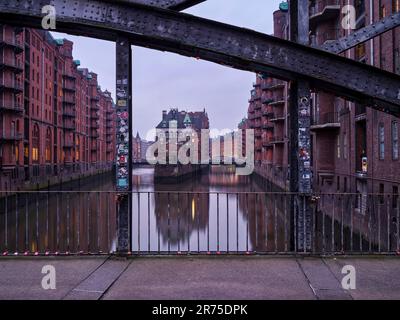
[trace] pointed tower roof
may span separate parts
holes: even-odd
[[[191,124],[192,122],[190,117],[188,113],[186,113],[186,115],[184,119],[184,124]]]

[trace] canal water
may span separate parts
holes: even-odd
[[[132,252],[200,252],[272,250],[283,250],[288,234],[283,231],[289,227],[288,214],[282,206],[275,205],[280,199],[268,200],[265,195],[248,193],[262,191],[252,177],[242,177],[235,175],[235,167],[213,167],[208,171],[181,182],[173,184],[154,184],[154,168],[140,167],[133,170],[132,223]],[[21,193],[0,197],[0,252],[59,253],[107,253],[115,250],[117,233],[116,196],[114,192],[113,177],[111,174],[63,185],[62,189],[39,192]]]
[[[295,222],[290,215],[291,196],[287,194],[266,192],[265,182],[254,176],[236,176],[234,167],[224,166],[212,166],[207,171],[180,182],[172,184],[154,183],[154,169],[150,167],[138,167],[133,170],[132,216],[130,221],[132,228],[131,246],[133,253],[201,253],[236,252],[240,253],[263,252],[291,252],[295,240],[292,236]],[[61,253],[107,253],[116,251],[117,227],[116,198],[113,175],[108,174],[63,185],[61,189],[28,193],[24,192],[11,195],[0,194],[0,253]],[[391,221],[399,221],[399,210],[390,210],[385,201],[377,203],[372,197],[366,214],[357,213],[356,205],[358,200],[355,196],[322,196],[314,212],[312,239],[316,252],[379,251],[396,251],[400,245],[398,235],[399,226]]]
[[[235,167],[223,166],[213,166],[208,171],[176,184],[153,184],[153,177],[154,172],[152,168],[142,168],[134,170],[134,190],[138,192],[133,195],[132,236],[132,247],[134,252],[191,252],[195,253],[222,252],[279,251],[283,252],[288,249],[290,224],[289,209],[284,196],[273,196],[264,194],[262,189],[251,176],[237,176]]]

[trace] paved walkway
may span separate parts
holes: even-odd
[[[110,257],[54,258],[0,258],[0,299],[176,299],[245,299],[400,299],[400,258],[390,257],[368,258],[325,258],[261,257],[201,257],[197,258],[187,257],[171,258],[170,257],[121,259]],[[342,289],[341,283],[343,276],[341,272],[344,265],[353,265],[357,270],[356,290],[347,291]],[[56,271],[56,290],[43,290],[41,284],[43,275],[41,272],[44,265],[53,265]]]

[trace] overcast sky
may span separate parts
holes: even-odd
[[[211,128],[220,130],[225,129],[235,129],[242,118],[246,115],[251,87],[255,79],[255,74],[225,67],[208,62],[143,48],[133,47],[133,93],[134,135],[138,130],[142,137],[146,137],[146,133],[157,125],[161,118],[162,110],[177,108],[192,111],[199,111],[205,108],[209,115]],[[271,34],[273,30],[273,18],[272,14],[278,7],[281,0],[207,0],[206,2],[186,10],[187,13]],[[99,74],[99,82],[103,90],[107,89],[112,92],[115,99],[115,47],[114,43],[99,40],[73,36],[57,33],[53,33],[55,37],[64,37],[74,41],[74,59],[79,59],[82,67],[86,67]]]

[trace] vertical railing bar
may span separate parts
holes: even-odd
[[[335,196],[331,195],[330,196],[331,200],[331,204],[333,205],[332,217],[331,226],[331,238],[332,236],[331,242],[332,248],[331,246],[332,253],[335,253],[335,221],[336,205]],[[340,195],[339,198],[340,200]]]
[[[181,251],[180,238],[180,218],[181,220],[180,213],[181,215],[180,210],[180,205],[179,200],[180,202],[179,196],[179,192],[177,195],[177,203],[178,219],[178,232],[177,230],[178,234],[177,236],[178,242],[178,253],[182,252]]]
[[[343,194],[341,204],[342,204],[341,209],[341,253],[344,253],[344,203],[345,197]]]
[[[220,252],[219,234],[219,193],[217,193],[217,252]]]
[[[367,203],[369,203],[368,208],[369,213],[368,224],[368,229],[369,237],[368,235],[369,241],[369,252],[372,252],[372,232],[371,227],[372,213],[374,212],[373,207],[374,209],[374,203],[375,202],[371,201],[372,196],[370,195],[368,195],[367,198]]]
[[[283,195],[283,200],[285,204],[284,207],[284,240],[285,252],[288,252],[288,238],[287,221],[287,200],[286,195]]]
[[[236,194],[236,251],[238,254],[239,250],[239,196],[237,192]]]
[[[380,204],[381,199],[381,195],[380,194],[378,201],[378,252],[381,253],[381,202]]]
[[[350,231],[350,251],[353,252],[353,241],[354,223],[354,217],[353,202],[351,198],[351,195],[348,195],[348,198],[350,198],[348,202],[350,202],[350,216],[351,220]]]
[[[322,250],[325,255],[326,247],[325,230],[325,212],[323,204],[322,207],[322,211],[321,209],[322,217]],[[323,194],[321,199],[323,200],[322,203],[325,204],[326,202],[324,198],[325,198],[325,194],[324,196]]]
[[[229,195],[227,192],[226,197],[227,213],[227,253],[231,252],[230,251],[229,244]]]
[[[148,194],[148,200],[147,198],[148,202],[148,251],[150,254],[151,250],[151,244],[150,227],[151,229],[150,224],[151,226],[150,221],[150,194],[148,191],[147,196]],[[179,204],[179,201],[178,202]]]
[[[137,237],[138,241],[138,253],[140,256],[141,250],[141,246],[140,231],[141,227],[140,229],[141,218],[140,220],[141,213],[141,209],[140,200],[141,196],[140,192],[137,192],[137,198],[138,216],[138,224],[137,229],[138,233]]]
[[[133,251],[133,219],[132,212],[129,212],[128,217],[128,253],[132,253]],[[128,212],[130,207],[132,209],[129,211],[133,211],[133,198],[134,198],[132,189],[131,189],[128,194],[128,202],[129,200],[128,207]],[[130,172],[130,176],[132,173],[133,172]]]
[[[107,210],[106,214],[107,214],[107,250],[110,254],[111,252],[112,247],[111,242],[112,244],[111,240],[110,223],[110,199],[112,196],[113,195],[109,192],[107,192],[107,203],[106,201]]]
[[[306,215],[307,217],[306,210],[306,198],[303,194],[302,198],[302,202],[304,215],[303,220],[303,250],[305,254],[307,251],[307,238],[306,221]]]
[[[208,220],[207,227],[207,253],[210,253],[210,220]]]
[[[255,228],[255,248],[253,250],[255,253],[258,249],[258,227],[257,229],[258,223],[257,219],[258,209],[257,202],[258,198],[258,194],[256,192],[254,199],[254,210]]]
[[[97,226],[96,224],[97,230],[97,249],[99,253],[101,253],[100,240],[100,233],[101,235],[100,226],[101,226],[100,221],[101,217],[100,206],[100,192],[97,192],[97,205],[96,203],[97,212],[96,217],[97,215]]]
[[[190,255],[190,227],[191,217],[191,213],[190,209],[186,212],[188,212],[188,218],[187,229],[188,245],[188,252]],[[186,194],[188,206],[190,208],[190,204],[191,204],[190,198],[190,194],[188,193]]]
[[[167,218],[168,224],[168,253],[170,254],[171,249],[170,245],[171,247],[170,238],[170,193],[168,192],[167,196],[167,200],[168,206],[167,204],[168,214],[167,212],[168,216],[168,220]]]
[[[28,224],[29,226],[28,211],[29,211],[28,204],[28,192],[25,197],[25,251],[28,252],[29,252],[29,231]]]
[[[18,254],[18,242],[19,238],[18,236],[19,232],[18,227],[19,217],[18,202],[18,193],[16,193],[16,213],[15,230],[15,240],[16,244],[15,249],[15,253]]]
[[[274,234],[274,239],[275,253],[279,252],[278,251],[278,234],[277,215],[277,195],[274,195]]]
[[[248,193],[246,193],[246,253],[250,252],[249,251],[249,206]]]
[[[8,194],[6,191],[5,202],[5,250],[7,253],[8,249]]]
[[[59,243],[59,194],[57,191],[56,196],[56,253],[58,253],[60,248],[58,247],[60,246]]]
[[[46,195],[46,234],[47,238],[46,243],[46,250],[49,251],[50,251],[49,238],[49,192],[47,192]]]
[[[87,202],[87,236],[87,242],[88,252],[89,254],[91,249],[90,242],[90,217],[91,199],[91,194],[92,193],[88,192],[87,197],[88,201]]]
[[[39,219],[39,200],[38,202],[39,193],[36,193],[36,252],[39,252]]]
[[[298,246],[297,241],[297,227],[298,229],[297,222],[297,213],[298,209],[297,196],[294,196],[292,193],[291,197],[292,201],[294,204],[294,213],[293,217],[294,221],[294,230],[292,230],[294,242],[294,252],[297,253]]]
[[[388,195],[387,204],[387,252],[388,254],[391,250],[390,241],[390,201],[390,195]]]
[[[67,251],[69,254],[70,248],[70,207],[69,202],[70,204],[70,193],[67,193]]]
[[[398,195],[397,198],[397,221],[396,219],[397,225],[397,252],[400,253],[400,221],[400,198]]]
[[[362,208],[360,208],[359,225],[359,249],[361,254],[363,251],[362,237],[362,233],[363,223],[365,223],[365,219],[366,211],[364,217],[362,214]],[[361,198],[361,202],[359,203],[362,203],[362,198]],[[364,197],[364,195],[360,196],[363,197]],[[356,200],[357,202],[357,197]],[[354,203],[354,205],[353,208],[355,205]],[[367,204],[368,206],[368,203]]]
[[[200,202],[199,198],[199,194],[195,194],[194,196],[195,202],[197,197],[197,204],[195,206],[195,212],[197,209],[197,215],[196,213],[197,221],[197,231],[198,249],[198,253],[200,253],[200,210],[198,210],[198,206]]]
[[[268,224],[268,220],[269,212],[267,204],[268,203],[267,194],[264,194],[265,206],[266,210],[265,211],[265,235],[266,251],[268,251],[268,229],[269,225]]]
[[[311,252],[315,252],[317,247],[317,228],[316,224],[317,214],[317,207],[315,204],[310,206],[311,213],[310,211],[311,227],[310,244],[310,248]],[[310,200],[313,202],[317,201],[314,198],[314,201]]]
[[[160,225],[159,227],[158,225],[157,230],[158,236],[157,234],[158,240],[158,253],[159,255],[161,251],[161,247],[160,230]],[[157,193],[153,195],[155,196],[155,200],[155,202],[158,196],[159,199],[160,195],[160,194]],[[160,222],[160,218],[159,215],[160,211],[158,211],[157,216]],[[158,195],[156,198],[156,194],[158,194]]]

